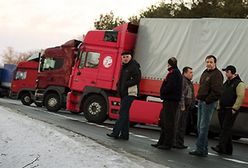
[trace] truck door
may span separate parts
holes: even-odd
[[[47,87],[52,85],[61,86],[66,86],[67,84],[65,77],[65,72],[63,67],[64,63],[64,59],[61,57],[57,57],[53,56],[49,57],[47,56],[44,60],[43,64],[40,71],[41,71],[38,75],[39,82],[38,87],[38,88],[43,89]]]
[[[101,57],[99,65],[99,72],[97,78],[97,87],[102,88],[108,89],[112,89],[114,81],[116,81],[118,80],[118,76],[115,76],[114,73],[118,70],[120,66],[119,67],[115,67],[117,66],[117,50],[113,50],[111,51],[105,51],[101,53]]]
[[[97,77],[99,68],[100,52],[92,51],[82,51],[80,54],[78,68],[75,69],[74,72],[73,86],[72,86],[74,90],[78,90],[83,91],[86,85],[87,86],[96,86]]]

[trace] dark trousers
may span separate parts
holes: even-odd
[[[119,118],[116,122],[113,129],[113,133],[114,135],[119,137],[120,135],[123,138],[129,138],[129,111],[132,103],[135,98],[134,96],[126,96],[122,98],[121,99],[121,104],[119,114]]]
[[[234,115],[232,112],[232,109],[230,108],[221,108],[221,109],[218,114],[219,122],[220,122],[221,132],[220,130],[219,144],[218,146],[221,152],[228,154],[232,154],[233,150],[232,137],[232,128],[235,121],[237,117],[238,113],[237,111]]]
[[[163,105],[163,107],[161,111],[160,117],[161,127],[160,137],[158,143],[160,145],[165,146],[171,148],[173,145],[173,141],[175,133],[175,125],[176,113],[178,108],[179,102],[169,101],[165,102],[164,100]]]
[[[177,146],[184,146],[184,137],[186,129],[187,122],[188,116],[189,107],[187,106],[185,111],[181,111],[181,110],[179,107],[176,114],[176,121],[175,132],[174,145]]]

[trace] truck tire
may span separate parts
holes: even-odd
[[[98,95],[91,95],[85,100],[83,108],[84,115],[87,120],[91,122],[98,123],[103,123],[107,118],[107,107],[105,99],[102,96]]]
[[[59,95],[54,93],[52,93],[48,94],[45,98],[45,103],[44,101],[45,107],[46,107],[48,111],[55,112],[56,112],[61,109],[60,99]]]
[[[23,105],[30,106],[30,104],[34,103],[33,102],[33,101],[30,94],[28,93],[23,93],[20,97],[20,99]]]

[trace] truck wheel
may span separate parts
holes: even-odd
[[[50,94],[48,94],[45,98],[45,103],[44,101],[45,107],[46,107],[48,111],[55,112],[56,112],[61,109],[60,99],[59,95],[52,93]]]
[[[30,106],[31,103],[32,105],[33,101],[30,94],[29,93],[25,93],[21,95],[20,98],[21,101],[23,105]]]
[[[98,123],[103,123],[107,118],[107,107],[106,102],[102,96],[96,95],[91,95],[85,100],[83,108],[84,115],[87,120],[91,122]]]

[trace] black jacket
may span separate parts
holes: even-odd
[[[176,67],[172,67],[168,69],[169,72],[163,82],[160,89],[160,98],[165,101],[175,101],[179,102],[181,100],[182,92],[182,76],[179,69]]]
[[[220,99],[220,106],[223,107],[232,107],[234,104],[237,98],[236,89],[236,88],[240,82],[242,82],[239,76],[237,75],[236,77],[231,80],[228,80],[224,83],[223,92]]]
[[[139,93],[139,84],[141,79],[141,75],[140,66],[135,60],[131,59],[128,64],[123,64],[122,67],[119,80],[117,89],[120,96],[121,97],[127,96],[128,95],[137,96]],[[137,88],[136,90],[135,88],[131,94],[130,91],[129,91],[132,86],[134,87],[138,87]]]

